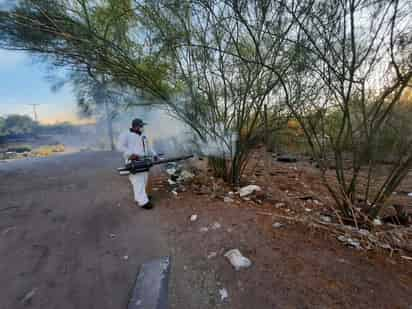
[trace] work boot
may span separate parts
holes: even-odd
[[[141,208],[146,209],[152,209],[153,207],[153,205],[151,201],[148,201],[147,203],[142,206],[141,207]]]

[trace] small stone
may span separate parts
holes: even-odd
[[[197,214],[193,214],[192,216],[191,214],[190,221],[194,222],[198,219],[198,215]]]
[[[221,224],[218,222],[214,222],[212,226],[210,227],[214,230],[219,229],[221,228]]]
[[[128,257],[130,256],[127,255],[123,256],[124,261],[125,260],[128,260],[130,258]]]

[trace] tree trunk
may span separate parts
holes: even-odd
[[[104,100],[104,102],[106,118],[107,129],[108,137],[110,145],[110,150],[113,151],[115,150],[114,140],[113,133],[112,119],[107,100]]]

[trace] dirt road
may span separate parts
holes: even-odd
[[[121,163],[119,154],[106,152],[86,152],[43,159],[18,161],[0,164],[0,308],[60,308],[125,308],[139,265],[146,261],[169,253],[158,228],[159,223],[157,212],[146,212],[132,207],[130,187],[127,178],[118,177],[114,169]]]

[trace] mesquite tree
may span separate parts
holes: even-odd
[[[288,0],[270,1],[229,1],[233,15],[244,27],[257,57],[237,53],[237,57],[243,62],[258,63],[274,73],[280,87],[275,87],[272,91],[279,96],[299,122],[321,170],[324,182],[345,218],[353,218],[356,225],[358,219],[373,219],[387,203],[392,193],[409,171],[412,163],[412,146],[410,138],[399,154],[397,159],[378,181],[377,172],[382,171],[379,167],[378,152],[381,148],[382,134],[402,94],[411,85],[412,69],[411,3],[407,1],[388,1],[348,0],[324,1],[306,0],[297,2]],[[337,184],[333,183],[327,176],[328,169],[327,158],[332,154]],[[286,26],[278,28],[274,27],[280,18]],[[272,43],[280,40],[282,44],[271,50]],[[280,56],[283,66],[273,60]],[[256,18],[256,11],[261,13],[262,19]]]
[[[174,109],[186,122],[190,123],[207,139],[221,146],[220,152],[229,154],[226,178],[233,183],[238,183],[242,172],[246,165],[251,150],[262,138],[259,134],[263,124],[263,108],[266,103],[272,110],[279,106],[268,100],[272,92],[278,85],[278,80],[273,72],[257,61],[243,61],[239,56],[251,59],[257,59],[256,50],[244,24],[238,20],[232,6],[216,2],[191,2],[147,1],[141,11],[145,13],[141,17],[146,27],[151,30],[149,41],[153,42],[160,55],[167,59],[173,64],[176,84],[181,86],[180,98]],[[254,11],[256,18],[262,19],[264,15],[255,6]],[[280,39],[272,43],[272,49],[278,48],[280,53]],[[283,27],[280,21],[276,27]]]
[[[326,158],[331,151],[333,157],[337,186],[333,186],[325,179],[325,183],[343,214],[354,219],[356,225],[358,219],[375,218],[386,204],[392,193],[407,174],[412,164],[412,140],[408,140],[408,145],[386,172],[384,179],[376,177],[379,170],[377,153],[381,147],[379,137],[385,129],[385,125],[402,95],[411,84],[412,73],[411,4],[406,1],[372,1],[354,0],[320,2],[310,0],[291,5],[291,1],[282,1],[285,9],[294,23],[296,37],[291,39],[311,63],[305,62],[305,68],[300,72],[295,69],[285,81],[290,84],[306,87],[307,80],[317,80],[317,97],[310,100],[301,100],[287,104],[301,124],[324,175],[327,169]],[[300,90],[290,91],[286,89],[285,93],[292,97]],[[306,89],[316,89],[313,84]]]

